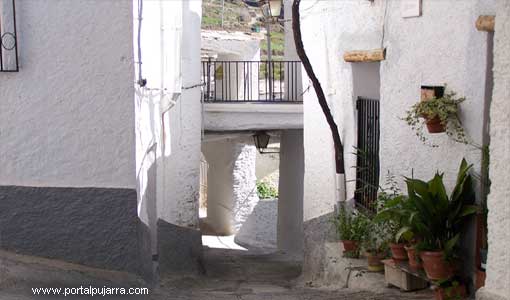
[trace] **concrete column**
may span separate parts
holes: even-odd
[[[209,165],[208,173],[207,202],[207,216],[205,223],[219,235],[229,235],[234,234],[239,230],[253,210],[259,200],[256,191],[256,177],[255,172],[256,148],[251,144],[249,139],[234,139],[226,138],[208,141],[203,143],[202,151]]]
[[[231,220],[231,216],[233,197],[233,182],[232,177],[234,162],[232,158],[234,155],[234,143],[228,139],[213,141],[203,143],[202,147],[202,151],[208,163],[207,208],[207,218],[205,222],[208,226],[214,230],[216,234],[223,235],[229,235],[233,233]]]
[[[303,250],[303,193],[304,165],[303,130],[288,130],[282,132],[280,146],[280,168],[279,191],[277,234],[277,242],[278,248],[292,254],[301,254]]]

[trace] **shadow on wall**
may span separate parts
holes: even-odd
[[[168,110],[162,117],[161,104],[163,100],[159,92],[154,95],[144,94],[137,86],[135,100],[136,108],[137,180],[138,202],[137,210],[143,229],[139,236],[139,245],[144,277],[156,278],[160,274],[178,273],[196,274],[201,271],[201,234],[192,224],[187,227],[169,223],[174,221],[174,215],[168,216],[174,212],[177,216],[181,213],[188,216],[195,213],[198,220],[198,174],[196,178],[196,190],[188,184],[179,184],[179,171],[188,171],[180,164],[175,168],[167,167],[176,161],[193,160],[193,155],[178,155],[179,153],[192,154],[196,151],[197,162],[200,159],[200,147],[194,147],[195,143],[199,143],[201,134],[200,117],[193,118],[200,115],[200,86],[189,88],[183,88],[178,104],[183,100],[189,103],[178,110],[174,107],[172,113],[178,114],[181,119],[190,118],[186,123],[172,124],[172,139],[177,139],[181,136],[190,136],[190,142],[183,145],[168,140],[168,127],[163,139],[161,139],[163,116],[167,122]],[[183,18],[182,31],[187,38],[181,41],[184,50],[181,54],[181,60],[186,68],[183,69],[182,86],[193,86],[200,82],[200,44],[195,42],[200,41],[200,16],[195,4],[192,8],[190,1],[182,1]],[[150,84],[161,75],[155,67],[156,72],[144,74]],[[189,212],[189,207],[197,208],[195,212]],[[172,74],[176,70],[168,70],[168,74]],[[190,203],[190,199],[195,199],[197,203]],[[170,221],[161,219],[170,217]],[[197,173],[200,165],[196,164]],[[154,70],[149,67],[143,70]],[[171,145],[173,151],[168,151]],[[171,180],[172,186],[167,182]],[[153,45],[145,45],[149,48]]]
[[[302,279],[306,282],[319,282],[323,283],[326,279],[325,270],[327,266],[327,259],[328,259],[325,245],[328,243],[333,243],[338,242],[335,233],[335,229],[331,220],[335,213],[332,212],[304,222],[303,226],[304,236],[304,248],[303,275]]]
[[[235,242],[244,247],[250,249],[254,248],[267,249],[277,249],[277,223],[278,203],[278,199],[261,199],[257,204],[238,232],[235,237]]]

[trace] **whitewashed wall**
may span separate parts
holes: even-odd
[[[335,116],[345,148],[347,177],[352,179],[355,173],[350,167],[355,165],[355,160],[351,154],[355,141],[355,103],[353,97],[352,71],[350,65],[343,62],[342,55],[345,50],[374,48],[380,43],[381,13],[382,4],[378,1],[373,4],[368,1],[303,1],[301,8],[301,25],[305,47],[310,60],[327,96],[331,109]],[[335,201],[335,193],[333,149],[331,134],[312,87],[308,88],[310,84],[306,75],[303,71],[303,90],[308,90],[304,95],[304,119],[305,171],[305,198],[304,219],[307,221],[331,212]],[[347,193],[352,196],[354,187],[351,183]],[[286,36],[292,40],[291,35]]]
[[[510,236],[510,190],[508,178],[510,174],[507,164],[510,159],[510,122],[508,118],[510,111],[509,99],[510,95],[510,64],[508,58],[510,54],[510,3],[506,1],[499,1],[496,15],[494,71],[495,82],[491,112],[491,190],[488,201],[488,208],[489,248],[486,285],[477,295],[477,299],[496,300],[510,300],[510,254],[509,250]]]
[[[458,144],[441,135],[431,138],[440,147],[434,148],[423,145],[405,123],[400,119],[411,105],[419,101],[421,85],[446,85],[468,99],[461,107],[461,117],[467,131],[476,143],[481,144],[487,56],[487,35],[477,31],[474,25],[478,15],[495,13],[494,1],[423,1],[422,16],[417,18],[403,18],[402,13],[404,1],[360,1],[303,1],[301,7],[303,39],[308,55],[321,82],[338,125],[345,149],[347,180],[355,180],[355,156],[351,154],[356,143],[356,120],[355,97],[363,94],[363,78],[353,74],[352,64],[344,62],[342,55],[347,50],[368,50],[383,47],[387,49],[387,58],[380,63],[381,139],[380,144],[381,174],[391,171],[394,175],[410,175],[414,169],[414,176],[425,179],[433,175],[436,170],[444,171],[447,185],[451,189],[461,159],[464,155],[480,171],[480,152],[470,147]],[[321,264],[318,243],[314,238],[322,231],[312,226],[307,229],[307,223],[318,222],[326,226],[321,217],[333,211],[335,196],[333,149],[331,134],[312,90],[304,95],[305,192],[304,197],[305,242],[305,270],[311,270],[312,276],[321,272],[320,268],[313,269]],[[352,198],[354,191],[354,181],[347,185],[347,198]],[[308,78],[304,74],[304,90],[307,90]],[[367,91],[373,97],[372,84],[368,84]],[[292,36],[287,34],[286,39],[291,40]]]
[[[138,69],[141,61],[142,71],[142,78],[148,83],[143,87],[135,83],[136,128],[137,172],[139,200],[138,213],[141,219],[151,231],[152,253],[157,253],[156,246],[157,197],[161,196],[157,178],[163,174],[160,169],[164,162],[164,155],[171,153],[171,146],[168,140],[170,136],[168,122],[163,129],[164,120],[168,120],[168,111],[174,106],[175,102],[181,94],[181,79],[180,70],[181,66],[180,47],[182,31],[182,1],[173,1],[165,3],[158,1],[144,1],[142,7],[138,7],[138,2],[134,0],[133,18],[135,19],[133,33],[136,65],[135,72],[135,81],[140,80]],[[142,19],[140,36],[138,33],[140,13]],[[162,18],[165,12],[169,18]],[[167,29],[161,32],[163,26]]]
[[[479,15],[495,13],[494,1],[473,1],[423,1],[423,15],[418,18],[405,19],[401,17],[401,3],[394,1],[389,2],[386,20],[386,34],[383,45],[387,48],[387,58],[381,65],[381,172],[389,170],[396,175],[410,175],[412,170],[417,178],[431,178],[436,170],[444,171],[446,181],[451,189],[456,179],[456,173],[462,157],[475,164],[475,171],[480,171],[481,152],[473,148],[456,143],[443,134],[431,137],[431,141],[440,146],[436,148],[424,146],[404,122],[399,119],[409,107],[419,100],[421,85],[447,85],[451,89],[466,97],[466,102],[461,105],[461,119],[467,132],[476,144],[482,144],[483,118],[487,58],[487,35],[476,30],[474,24]]]
[[[134,132],[132,27],[131,2],[110,0],[104,1],[97,0],[55,1],[24,0],[16,1],[20,60],[20,73],[0,73],[0,185],[11,185],[69,187],[135,187],[135,141]]]
[[[182,5],[182,37],[180,49],[181,57],[182,94],[177,100],[175,105],[166,116],[165,122],[169,127],[167,131],[169,135],[164,139],[168,145],[165,151],[162,169],[158,176],[158,186],[163,187],[158,197],[158,217],[166,222],[185,227],[198,229],[198,221],[199,176],[200,172],[202,121],[201,90],[201,60],[200,51],[201,39],[200,30],[201,26],[202,0],[183,0]],[[175,43],[171,43],[168,49],[179,49]]]
[[[138,57],[138,48],[141,47],[142,78],[148,82],[143,88],[137,85],[135,98],[136,108],[138,203],[138,211],[140,218],[148,228],[150,233],[152,254],[160,253],[160,271],[165,272],[194,268],[190,254],[194,253],[201,241],[197,238],[200,152],[201,140],[200,41],[201,1],[143,1],[141,39],[138,46],[138,22],[135,22],[135,53]],[[134,18],[138,19],[138,2],[134,1]],[[171,251],[166,251],[167,247],[175,248]],[[175,237],[181,233],[185,238]],[[138,80],[138,67],[135,71]]]

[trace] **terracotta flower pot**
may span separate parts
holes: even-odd
[[[382,253],[377,253],[375,254],[371,252],[366,253],[368,265],[368,270],[372,272],[380,272],[384,270],[384,265],[382,261],[385,257],[386,256]]]
[[[435,289],[435,299],[438,300],[444,300],[455,299],[462,300],[467,299],[467,291],[465,286],[463,285],[459,285],[459,286],[447,288],[443,288],[439,287]]]
[[[486,273],[484,270],[478,269],[476,272],[476,290],[477,290],[485,285]]]
[[[422,263],[421,263],[414,247],[415,246],[411,246],[407,247],[406,245],[405,249],[406,249],[409,261],[409,265],[411,269],[417,270],[423,268]]]
[[[344,252],[356,251],[358,249],[359,245],[360,244],[356,241],[348,240],[342,240],[343,248],[344,248]]]
[[[404,261],[408,260],[408,256],[406,251],[405,249],[405,245],[400,243],[399,244],[391,243],[390,246],[392,257],[395,261]]]
[[[343,248],[344,248],[343,252],[346,253],[354,253],[358,251],[359,247],[359,242],[350,240],[342,240]]]
[[[421,252],[420,257],[423,262],[423,267],[428,278],[432,280],[439,280],[451,278],[453,275],[453,269],[450,263],[446,262],[443,257],[444,255],[443,251],[429,251],[425,252]]]
[[[426,122],[427,128],[429,133],[442,133],[446,131],[446,129],[444,125],[442,124],[440,119],[437,116],[431,119],[427,118],[426,117]]]

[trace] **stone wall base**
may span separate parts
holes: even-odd
[[[201,232],[195,229],[183,227],[168,223],[160,219],[157,224],[158,243],[159,269],[160,275],[177,275],[181,274],[192,275],[199,275],[205,272],[202,262],[202,249]]]
[[[142,273],[142,245],[147,242],[139,240],[145,235],[140,233],[142,226],[137,215],[137,193],[135,189],[106,188],[74,188],[46,187],[0,186],[0,249],[23,254],[56,259],[98,268],[131,272],[136,273]]]

